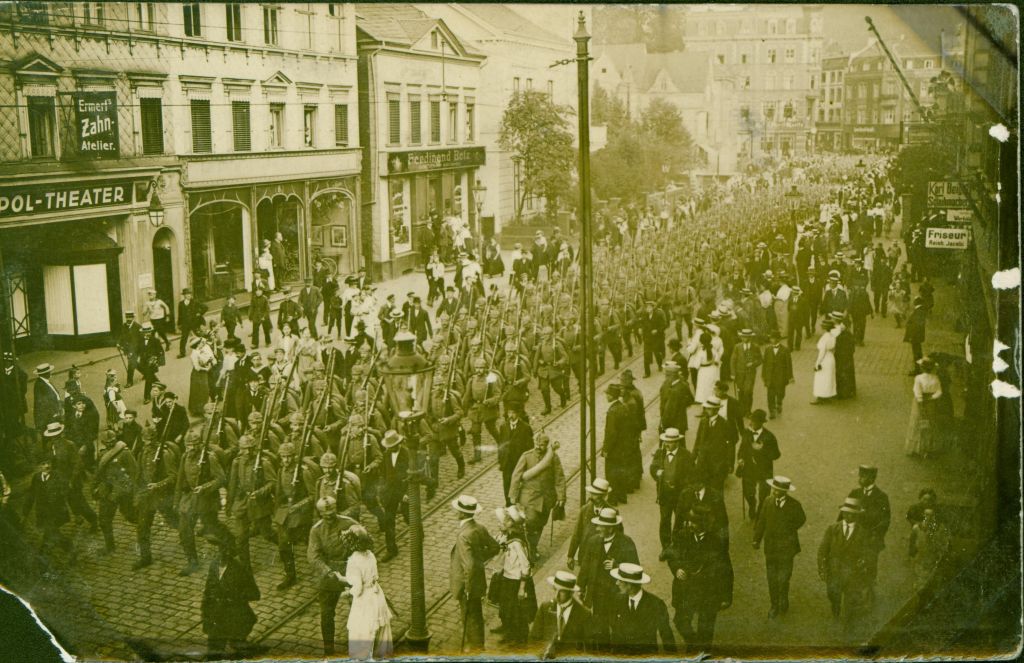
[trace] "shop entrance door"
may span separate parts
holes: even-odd
[[[223,203],[215,203],[190,214],[192,270],[192,282],[195,295],[200,302],[226,297],[245,288],[246,244],[244,234],[243,210],[240,206]]]
[[[153,241],[153,283],[159,299],[168,303],[171,310],[169,317],[172,324],[174,324],[174,307],[170,305],[176,301],[173,279],[172,234],[170,230],[165,228],[158,231]]]

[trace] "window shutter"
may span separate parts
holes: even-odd
[[[430,101],[431,111],[431,143],[439,143],[441,138],[440,101]]]
[[[143,155],[162,154],[164,150],[163,141],[162,108],[161,98],[140,98],[140,108],[142,128]]]
[[[400,118],[400,100],[396,99],[388,99],[389,119],[389,144],[399,144],[401,127]]]
[[[349,142],[348,125],[348,104],[336,104],[334,117],[335,127],[335,142],[336,146],[347,146]]]
[[[190,104],[191,110],[192,140],[192,148],[194,153],[207,153],[212,151],[212,145],[210,111],[210,100],[203,100],[193,99]]]
[[[250,105],[248,101],[232,101],[232,122],[234,146],[234,151],[251,151],[250,111]]]
[[[410,139],[412,144],[421,144],[421,103],[419,99],[413,99],[410,103],[410,121],[411,137]]]

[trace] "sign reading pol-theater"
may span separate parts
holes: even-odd
[[[12,187],[0,187],[0,219],[9,217],[119,205],[132,204],[131,182],[114,182],[89,185],[80,183],[72,185],[58,184]]]

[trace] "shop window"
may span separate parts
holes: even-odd
[[[83,23],[87,25],[96,26],[103,26],[105,18],[105,7],[103,2],[85,2],[83,5]]]
[[[246,224],[243,219],[243,208],[236,203],[217,202],[203,207],[189,214],[192,285],[198,300],[206,300],[225,297],[245,288],[246,241],[243,235],[246,230]],[[273,265],[274,285],[284,282],[283,275],[287,266]]]
[[[431,144],[437,144],[441,142],[441,137],[440,100],[430,100],[430,140]]]
[[[269,127],[269,147],[273,149],[279,149],[284,147],[284,104],[278,103],[270,104],[269,113],[270,124]]]
[[[226,37],[228,41],[237,42],[242,41],[242,26],[241,7],[240,3],[228,3],[225,5],[226,23]]]
[[[154,28],[155,10],[155,3],[149,2],[137,2],[133,4],[133,29],[145,32],[152,32]]]
[[[263,6],[263,21],[264,43],[268,45],[278,45],[278,18],[279,8],[272,6]]]
[[[197,153],[208,153],[212,151],[212,138],[210,108],[210,100],[191,99],[190,103],[192,139],[192,152]]]
[[[448,127],[448,143],[454,143],[458,142],[458,106],[457,102],[449,102],[448,107],[449,118]]]
[[[27,105],[28,109],[29,138],[30,156],[34,158],[54,158],[56,154],[56,136],[55,101],[53,97],[28,97]]]
[[[305,105],[303,111],[303,146],[312,148],[316,147],[317,119],[317,107],[314,105]]]
[[[232,101],[232,121],[234,152],[251,151],[250,103],[248,101]]]
[[[334,109],[335,137],[335,145],[341,147],[347,147],[349,143],[348,104],[335,104]]]
[[[162,100],[158,98],[140,98],[140,104],[142,151],[143,155],[155,155],[164,153],[162,114]]]
[[[278,195],[271,199],[263,199],[257,206],[257,234],[261,247],[265,240],[279,243],[283,248],[283,264],[274,264],[274,270],[276,284],[294,283],[301,279],[300,256],[300,228],[303,224],[303,206],[296,195]]]
[[[414,145],[419,145],[422,141],[422,134],[421,117],[422,103],[419,97],[411,97],[409,102],[410,114],[410,143]]]
[[[396,145],[400,144],[401,138],[401,105],[400,100],[397,96],[389,96],[387,101],[388,107],[388,145]]]
[[[410,216],[404,193],[404,182],[402,178],[391,177],[388,181],[390,208],[390,232],[393,255],[406,253],[412,250],[412,234]]]
[[[182,5],[184,26],[184,32],[187,37],[202,37],[201,12],[201,8],[199,3],[185,3]]]

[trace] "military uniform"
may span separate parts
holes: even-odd
[[[548,414],[551,410],[551,402],[550,391],[552,386],[560,398],[562,408],[566,405],[569,395],[568,379],[565,373],[565,367],[567,359],[566,352],[560,341],[554,339],[550,333],[550,328],[546,328],[535,352],[533,366],[533,373],[538,377],[538,385],[545,404],[545,408],[542,414]]]
[[[174,507],[173,490],[177,475],[180,453],[173,443],[159,441],[155,434],[143,434],[144,445],[140,447],[136,460],[138,467],[138,490],[135,496],[137,519],[136,527],[139,559],[133,568],[137,569],[152,564],[151,549],[151,529],[157,512],[161,513],[165,522],[174,529],[178,528],[178,515]]]
[[[457,391],[451,390],[446,394],[443,387],[435,390],[426,415],[421,426],[425,431],[424,439],[428,446],[429,460],[429,482],[427,486],[427,500],[433,499],[439,482],[439,462],[446,449],[451,453],[457,465],[458,471],[457,478],[462,478],[465,473],[465,463],[460,446],[460,434],[463,430],[461,423],[463,412],[460,406],[461,396]]]
[[[313,502],[316,491],[316,480],[311,471],[305,464],[303,458],[291,456],[291,462],[286,463],[285,458],[289,452],[296,453],[295,449],[288,450],[282,445],[282,466],[274,483],[276,510],[274,516],[274,522],[277,528],[277,538],[278,548],[286,578],[278,586],[279,590],[286,589],[295,583],[296,577],[295,559],[293,546],[306,540],[313,521]]]
[[[510,339],[507,343],[503,357],[499,365],[506,386],[502,399],[506,413],[512,408],[524,413],[526,403],[529,397],[528,387],[531,377],[529,369],[530,365],[528,357],[521,349],[517,349],[515,339]]]
[[[471,424],[470,431],[473,440],[474,450],[473,462],[479,462],[481,458],[481,446],[482,428],[486,427],[496,445],[498,442],[498,431],[495,423],[498,417],[499,404],[503,389],[501,377],[494,373],[486,371],[486,364],[477,359],[474,366],[477,372],[468,379],[463,394],[463,408]]]
[[[128,447],[124,442],[118,441],[107,447],[101,449],[93,484],[93,491],[98,503],[98,516],[99,526],[104,535],[105,547],[108,553],[113,551],[115,547],[113,532],[113,520],[115,513],[119,510],[128,522],[134,523],[136,519],[136,512],[133,500],[135,483],[138,472],[137,464]],[[113,442],[113,433],[104,433],[108,441]]]
[[[273,475],[273,468],[267,466],[268,454],[260,453],[258,468],[252,439],[242,439],[239,452],[232,463],[228,474],[226,509],[228,520],[228,527],[238,547],[239,559],[248,566],[250,565],[250,549],[249,540],[253,533],[259,534],[269,540],[273,540],[271,517],[273,510],[272,490],[273,486],[267,477]]]
[[[318,590],[318,600],[320,608],[321,630],[324,646],[324,653],[327,657],[334,655],[335,633],[335,613],[341,593],[346,587],[334,574],[344,574],[347,561],[351,553],[343,535],[348,529],[357,524],[353,519],[333,513],[321,519],[310,529],[308,543],[308,559],[315,573],[319,577]]]
[[[202,523],[203,532],[210,533],[222,532],[224,528],[218,519],[219,503],[219,488],[225,484],[225,476],[220,463],[212,451],[206,449],[205,455],[200,444],[187,449],[181,461],[176,481],[175,496],[179,517],[179,538],[187,559],[187,565],[182,571],[183,576],[198,570],[198,558],[195,541],[194,531],[197,521]]]

